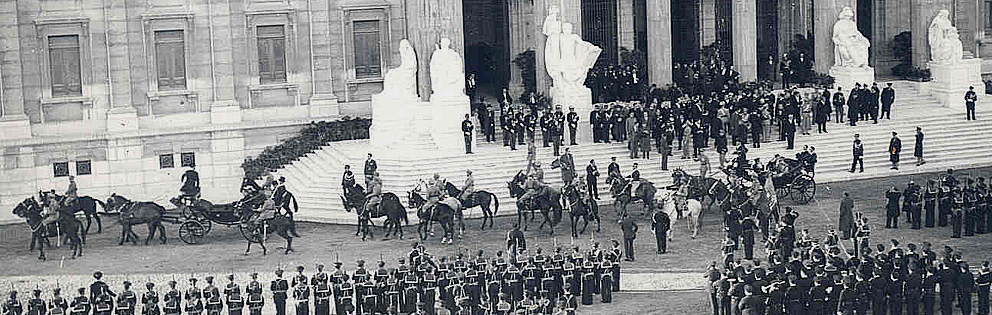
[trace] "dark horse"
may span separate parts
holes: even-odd
[[[385,237],[389,237],[390,234],[397,235],[402,239],[404,234],[403,233],[402,224],[409,224],[406,208],[402,205],[399,199],[394,193],[389,192],[381,194],[382,199],[377,209],[371,211],[367,211],[365,205],[367,201],[363,186],[356,184],[353,188],[348,190],[348,196],[341,196],[345,210],[349,212],[354,209],[357,215],[358,223],[358,228],[355,235],[358,236],[361,232],[364,240],[368,237],[374,237],[371,228],[374,225],[371,220],[377,218],[386,217],[384,228],[386,231]]]
[[[64,234],[71,245],[73,252],[72,258],[83,255],[83,247],[85,236],[82,232],[82,224],[72,213],[58,212],[58,218],[55,222],[48,224],[43,224],[44,219],[41,213],[43,207],[33,198],[27,198],[15,207],[12,213],[17,216],[26,219],[28,225],[32,232],[31,246],[37,241],[39,245],[39,260],[46,260],[43,243],[48,243],[47,237],[60,237]]]
[[[251,226],[251,232],[246,236],[247,242],[247,247],[244,255],[248,255],[253,243],[259,244],[263,250],[263,255],[267,255],[267,249],[264,243],[269,233],[273,233],[278,235],[287,241],[287,245],[284,254],[288,254],[295,251],[292,247],[293,237],[289,234],[289,230],[293,222],[287,215],[282,214],[278,214],[271,218],[262,220],[254,224],[244,223]],[[250,219],[248,222],[252,222]]]
[[[583,197],[576,185],[576,181],[573,181],[572,183],[564,187],[564,195],[568,203],[571,221],[571,231],[573,237],[577,237],[583,233],[591,220],[595,220],[597,224],[597,232],[601,231],[601,223],[599,215],[598,204],[594,201]],[[581,232],[577,232],[577,223],[581,218],[584,222]]]
[[[518,226],[522,225],[526,231],[528,227],[528,221],[524,219],[526,212],[530,211],[530,220],[533,221],[534,217],[534,211],[538,209],[544,218],[538,229],[543,229],[546,223],[550,229],[550,235],[554,235],[554,227],[560,222],[563,209],[560,202],[561,198],[561,192],[546,186],[540,188],[540,191],[528,200],[520,199],[525,195],[526,191],[522,184],[523,173],[521,170],[508,185],[511,197],[519,198],[516,203],[518,210]]]
[[[622,214],[626,213],[627,206],[633,202],[640,201],[644,203],[644,213],[654,208],[655,196],[657,190],[653,183],[644,178],[639,179],[640,183],[633,194],[630,193],[631,186],[630,181],[625,178],[615,178],[611,183],[610,191],[614,199],[614,209],[621,218]]]
[[[102,233],[102,222],[100,217],[97,213],[97,209],[96,205],[98,204],[106,210],[106,205],[98,199],[93,198],[89,196],[80,196],[68,205],[69,209],[60,209],[59,211],[65,212],[73,214],[80,212],[85,214],[87,222],[84,233],[88,234],[93,220],[95,219],[98,225],[98,233]],[[39,192],[39,198],[46,204],[60,202],[64,197],[60,195],[56,194],[52,191],[46,192]]]
[[[478,190],[468,195],[466,200],[459,199],[463,211],[477,206],[481,206],[484,217],[482,223],[481,230],[484,230],[488,219],[490,228],[494,225],[494,217],[499,207],[499,203],[498,199],[494,194],[484,190]],[[457,197],[461,195],[461,191],[451,183],[447,181],[445,188],[448,195]],[[494,203],[494,207],[492,211],[490,209],[490,202]],[[461,229],[464,230],[464,221],[461,221]]]
[[[710,198],[710,202],[704,209],[709,209],[715,202],[724,213],[729,209],[740,207],[743,203],[749,201],[746,199],[733,202],[727,202],[734,199],[732,192],[725,183],[715,178],[709,177],[702,177],[689,175],[685,170],[678,168],[672,172],[673,183],[676,185],[688,184],[689,189],[687,198],[698,200],[701,204],[707,196]]]
[[[119,212],[119,216],[118,220],[122,227],[122,232],[119,245],[123,245],[126,240],[130,239],[132,243],[136,245],[138,237],[133,230],[134,225],[147,224],[149,232],[144,245],[149,245],[150,240],[154,238],[156,231],[160,232],[161,243],[166,244],[167,239],[162,217],[166,210],[165,208],[153,202],[135,202],[114,193],[110,196],[106,202],[108,210]]]
[[[417,213],[420,223],[418,230],[418,234],[422,240],[426,240],[433,233],[430,226],[434,221],[440,224],[444,232],[441,242],[442,244],[446,242],[449,244],[453,243],[454,232],[453,225],[457,215],[454,209],[442,202],[438,202],[432,209],[425,209],[426,200],[417,193],[410,190],[408,193],[409,207],[418,209]]]

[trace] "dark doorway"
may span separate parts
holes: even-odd
[[[672,58],[673,64],[684,64],[691,63],[699,59],[700,37],[699,39],[700,19],[700,0],[671,0]]]
[[[872,17],[873,13],[873,5],[871,0],[857,1],[856,23],[859,31],[871,42],[873,33]],[[872,56],[872,49],[875,47],[869,47],[869,56]]]
[[[463,0],[463,9],[465,49],[465,63],[466,75],[475,73],[477,85],[476,95],[485,96],[491,96],[498,95],[502,88],[508,85],[510,73],[509,39],[508,8],[507,0]]]
[[[618,40],[617,17],[617,0],[581,0],[582,28],[582,38],[587,41],[601,48],[602,52],[599,57],[598,63],[606,62],[615,64],[618,59]]]
[[[774,80],[775,76],[775,58],[779,55],[778,48],[778,1],[757,1],[757,51],[758,73],[759,78]]]

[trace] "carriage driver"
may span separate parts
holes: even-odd
[[[369,192],[366,198],[366,211],[375,210],[381,202],[382,196],[382,183],[378,172],[375,172],[370,183]]]
[[[189,170],[185,171],[181,178],[183,185],[180,190],[183,197],[188,197],[194,199],[198,198],[200,191],[199,175],[196,171],[194,166],[190,166]]]
[[[461,193],[458,197],[458,199],[464,202],[469,200],[466,199],[471,196],[475,192],[474,187],[474,179],[472,175],[472,170],[468,169],[470,170],[466,170],[466,176],[465,183],[461,191]]]

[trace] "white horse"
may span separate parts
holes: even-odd
[[[680,219],[680,212],[679,212],[674,199],[674,192],[670,190],[659,190],[656,194],[655,204],[658,208],[658,210],[666,213],[670,219],[670,222],[673,223]],[[673,229],[669,228],[667,232],[667,237],[670,242],[672,239]]]
[[[687,214],[687,220],[689,231],[692,233],[690,237],[694,239],[698,234],[700,224],[699,223],[700,215],[701,217],[702,206],[699,200],[685,198],[688,196],[688,184],[682,184],[675,193],[672,194],[675,206],[679,208],[681,212]]]

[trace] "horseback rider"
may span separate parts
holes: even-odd
[[[621,174],[619,165],[616,161],[616,157],[611,157],[611,162],[608,166],[608,174],[607,183],[611,185],[613,181],[624,177]]]
[[[540,161],[535,161],[534,164],[534,172],[529,175],[534,175],[536,180],[539,182],[543,183],[544,175],[543,169],[542,169]]]
[[[445,193],[444,188],[444,180],[440,178],[440,174],[435,173],[430,181],[427,183],[426,188],[427,202],[423,205],[423,209],[428,210],[433,209],[434,206],[443,198]]]
[[[640,185],[641,184],[640,175],[638,168],[638,163],[633,163],[632,172],[630,176],[630,180],[628,184],[628,187],[631,198],[637,198],[636,192]]]
[[[345,167],[342,179],[342,185],[345,196],[349,196],[352,190],[355,186],[355,178],[353,173],[350,168],[350,165],[345,165]]]
[[[77,196],[78,198],[77,191],[77,186],[73,176],[69,176],[68,180],[69,184],[66,192],[62,200],[61,205],[67,207],[77,200]]]
[[[543,185],[537,178],[536,174],[530,174],[524,184],[525,193],[518,199],[524,203],[527,203],[535,196],[541,191]]]
[[[474,185],[474,179],[472,175],[472,170],[466,170],[466,176],[465,183],[461,191],[461,193],[457,198],[465,203],[470,196],[475,192]]]
[[[266,220],[274,218],[276,216],[278,209],[278,205],[274,199],[273,192],[270,188],[267,188],[262,191],[263,196],[265,197],[265,201],[257,214],[251,219],[251,224],[256,225]]]
[[[186,198],[197,199],[200,192],[199,174],[195,170],[195,166],[190,166],[190,169],[188,170],[182,175],[181,180],[183,184],[180,190],[182,194],[181,196]]]
[[[373,210],[377,210],[380,203],[382,199],[382,183],[378,172],[375,172],[370,183],[369,192],[366,197],[366,211]]]

